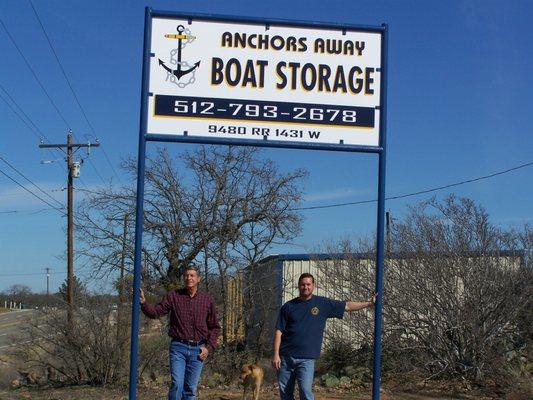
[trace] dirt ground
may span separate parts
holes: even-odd
[[[28,399],[39,400],[127,400],[127,388],[104,388],[84,387],[48,388],[23,388],[12,390],[0,389],[0,400],[24,400]],[[462,396],[456,397],[432,395],[428,393],[424,394],[404,393],[393,393],[385,389],[381,395],[382,400],[440,400],[473,399],[480,400],[489,398],[477,396]],[[315,400],[362,400],[371,399],[370,390],[365,388],[360,391],[334,391],[317,388],[315,395]],[[242,400],[242,393],[236,389],[201,389],[198,400]],[[163,387],[145,388],[139,389],[137,399],[142,400],[166,400],[166,391]],[[275,400],[279,399],[278,393],[274,387],[267,387],[262,391],[260,400]]]

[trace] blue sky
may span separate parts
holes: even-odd
[[[533,67],[532,34],[529,18],[533,13],[533,2],[529,1],[246,1],[86,1],[32,0],[102,147],[94,150],[82,168],[82,187],[96,187],[111,181],[113,185],[132,183],[119,168],[121,159],[137,154],[144,6],[165,10],[373,25],[388,23],[390,30],[389,68],[387,195],[392,196],[426,189],[488,174],[533,161],[531,114],[533,107]],[[94,135],[78,108],[27,0],[1,0],[0,17],[68,124],[56,112],[0,25],[0,83],[51,142],[64,142],[70,126],[78,141],[95,140]],[[44,267],[52,267],[52,290],[64,279],[65,262],[60,258],[65,249],[65,217],[25,192],[4,176],[0,174],[0,291],[15,283],[25,283],[37,292],[45,289]],[[372,199],[377,193],[377,157],[373,155],[283,150],[264,150],[264,155],[277,161],[283,171],[304,167],[311,173],[304,186],[307,206]],[[0,99],[0,155],[61,203],[66,203],[64,162],[41,164],[41,160],[53,160],[61,157],[38,148],[38,139]],[[502,226],[518,226],[533,219],[532,207],[533,166],[490,179],[454,188],[455,193],[470,197],[485,206],[495,223]],[[317,248],[322,242],[350,235],[368,235],[375,229],[376,213],[375,203],[305,212],[304,229],[295,246],[274,249],[278,252],[307,252]],[[394,217],[404,215],[407,205],[430,197],[426,195],[386,202]],[[168,147],[174,155],[193,146],[170,143]],[[0,169],[21,182],[22,178],[0,160]],[[76,192],[76,200],[82,199],[84,193]],[[155,145],[149,144],[148,151],[153,153]],[[437,195],[444,196],[451,191],[440,191]]]

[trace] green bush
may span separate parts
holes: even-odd
[[[368,365],[367,347],[356,348],[352,344],[340,339],[333,339],[328,341],[317,364],[317,371],[320,373],[327,373],[339,376],[346,375],[350,377],[349,372],[353,373],[358,367]]]

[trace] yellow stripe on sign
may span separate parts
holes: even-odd
[[[170,34],[165,34],[164,36],[165,38],[178,39],[194,39],[197,37],[190,35]]]

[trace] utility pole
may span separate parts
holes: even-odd
[[[40,144],[39,148],[53,148],[66,149],[67,159],[66,157],[68,174],[67,197],[67,291],[68,319],[72,323],[73,294],[73,276],[74,278],[73,265],[74,258],[73,253],[73,234],[74,230],[73,221],[73,177],[79,177],[79,163],[75,163],[73,160],[73,155],[78,149],[83,148],[99,147],[100,143],[73,143],[73,138],[72,131],[68,131],[66,144]]]
[[[46,282],[47,288],[46,292],[47,294],[48,297],[50,293],[49,292],[49,286],[50,272],[50,268],[48,267],[44,268],[46,269],[46,278],[47,284]]]

